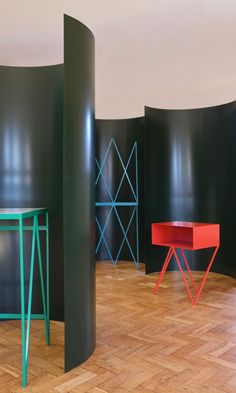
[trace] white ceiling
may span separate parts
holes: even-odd
[[[112,118],[133,117],[143,115],[145,105],[166,108],[185,108],[215,105],[236,99],[236,0],[39,0],[0,0],[0,65],[43,65],[63,62],[63,13],[67,13],[86,24],[94,33],[96,41],[96,118]]]

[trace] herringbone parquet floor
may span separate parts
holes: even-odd
[[[236,280],[219,274],[210,273],[198,305],[193,308],[190,303],[178,272],[167,272],[157,295],[153,295],[151,290],[156,280],[156,275],[145,276],[142,268],[137,272],[132,263],[119,263],[115,268],[109,262],[97,264],[97,347],[90,359],[79,367],[66,374],[63,371],[63,323],[52,322],[52,345],[48,348],[44,345],[43,324],[39,321],[33,321],[32,326],[29,371],[29,386],[25,389],[21,388],[20,347],[20,322],[0,322],[0,392],[19,393],[19,392],[46,393],[78,392],[101,393],[236,393]],[[201,273],[196,273],[197,278],[201,278]]]

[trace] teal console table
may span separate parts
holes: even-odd
[[[22,385],[24,388],[27,384],[29,345],[30,343],[30,333],[31,321],[32,319],[45,320],[45,326],[46,344],[50,345],[50,330],[49,307],[49,227],[48,210],[45,208],[40,208],[28,209],[25,208],[21,209],[0,209],[0,221],[13,221],[15,225],[10,225],[7,223],[4,225],[0,225],[0,231],[19,231],[19,251],[20,273],[20,288],[21,310],[21,314],[14,314],[0,313],[0,319],[21,319],[22,350]],[[31,314],[32,303],[33,281],[34,275],[35,257],[36,249],[37,249],[42,296],[43,312],[42,314]],[[25,269],[24,246],[24,231],[32,231],[31,257],[30,263],[28,296],[25,296]],[[40,231],[45,231],[46,237],[45,279],[44,277],[42,261],[42,256],[40,238]],[[39,216],[44,216],[45,225],[39,225]],[[32,222],[30,226],[27,221],[26,226],[24,221],[30,218]],[[26,307],[25,300],[29,300]]]

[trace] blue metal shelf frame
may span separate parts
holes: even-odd
[[[99,248],[103,242],[113,265],[117,263],[123,247],[126,242],[134,263],[137,268],[139,267],[139,244],[138,209],[139,205],[138,190],[138,166],[137,143],[136,141],[132,148],[126,164],[126,166],[121,156],[120,152],[113,137],[110,141],[101,165],[99,163],[97,159],[95,159],[96,165],[98,169],[98,174],[95,181],[95,187],[102,178],[110,200],[109,202],[95,202],[96,207],[110,207],[108,215],[103,226],[100,223],[96,215],[96,221],[100,234],[96,248],[96,255],[98,252]],[[123,174],[114,198],[112,196],[108,184],[102,172],[107,160],[109,152],[113,145],[114,147],[123,170]],[[116,256],[113,256],[105,237],[105,232],[113,210],[117,218],[123,235],[121,244]],[[133,195],[134,200],[129,202],[123,201],[117,201],[118,196],[125,177],[126,177],[131,191]],[[131,216],[126,229],[123,226],[117,207],[133,207]],[[132,223],[134,223],[136,231],[136,245],[133,247],[137,250],[133,250],[128,237],[128,233]],[[135,162],[135,185],[134,185],[127,172],[129,165],[133,159]]]

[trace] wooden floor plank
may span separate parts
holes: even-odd
[[[90,359],[75,369],[65,374],[63,369],[64,361],[63,343],[64,339],[64,323],[56,322],[51,323],[52,345],[47,348],[44,343],[44,324],[40,321],[33,321],[29,362],[28,388],[21,388],[21,333],[19,321],[0,321],[0,393],[61,393],[65,392],[76,393],[199,393],[236,393],[236,280],[216,273],[210,273],[198,305],[193,308],[189,301],[179,272],[167,272],[157,295],[153,295],[151,290],[156,281],[157,275],[145,275],[143,264],[138,271],[133,264],[128,262],[119,262],[115,267],[109,262],[97,263],[97,347]],[[202,273],[193,273],[199,282]]]

